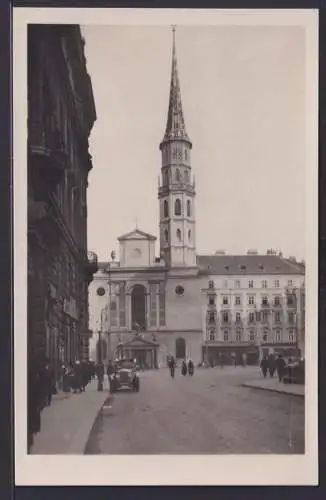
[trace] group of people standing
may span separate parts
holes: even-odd
[[[30,359],[28,365],[28,384],[27,399],[28,421],[28,452],[33,444],[35,435],[41,431],[41,413],[45,407],[50,406],[52,401],[52,396],[57,393],[58,389],[64,392],[83,392],[88,384],[95,375],[96,370],[92,363],[76,361],[66,366],[62,365],[56,372],[47,357],[39,356]]]
[[[276,359],[272,353],[268,357],[264,357],[261,361],[260,365],[262,373],[265,379],[267,377],[267,373],[269,373],[269,375],[272,379],[274,376],[275,372],[277,372],[280,383],[283,379],[286,363],[282,355],[280,353]]]
[[[188,374],[193,377],[195,367],[193,362],[190,358],[187,363],[185,359],[182,361],[181,370],[181,375],[185,376]],[[168,369],[169,367],[171,377],[174,378],[175,375],[176,361],[173,355],[168,358]]]

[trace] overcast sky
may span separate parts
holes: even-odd
[[[177,27],[176,38],[178,64],[184,115],[188,134],[193,144],[192,167],[196,180],[197,254],[208,254],[220,249],[239,254],[253,248],[265,253],[267,247],[281,249],[285,255],[294,255],[300,259],[305,256],[304,199],[305,152],[305,48],[304,29],[300,27],[213,26],[209,27]],[[93,157],[93,169],[89,177],[88,202],[88,247],[98,253],[100,260],[107,260],[112,249],[117,249],[117,237],[133,229],[137,218],[139,228],[158,237],[158,211],[157,184],[161,166],[159,146],[165,132],[170,82],[172,33],[170,27],[98,26],[83,26],[88,71],[91,77],[97,112],[97,119],[90,138],[90,151]]]

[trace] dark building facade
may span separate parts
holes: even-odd
[[[88,175],[92,167],[88,138],[96,118],[96,113],[90,77],[87,72],[84,51],[84,44],[79,25],[29,25],[28,32],[28,328],[28,344],[29,356],[42,355],[49,358],[54,367],[58,368],[60,364],[88,358],[89,331],[88,326],[88,287],[97,269],[97,256],[87,252],[87,197]]]

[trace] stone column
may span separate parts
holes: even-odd
[[[116,305],[117,321],[117,328],[120,329],[120,296],[118,292],[116,295]]]
[[[150,294],[146,292],[145,297],[146,302],[145,313],[146,325],[146,329],[147,331],[150,327]]]
[[[131,295],[130,293],[126,293],[126,325],[128,330],[131,330],[132,326],[132,322],[131,305]]]
[[[159,328],[160,324],[160,319],[159,321],[160,315],[160,295],[158,290],[156,293],[156,327]]]

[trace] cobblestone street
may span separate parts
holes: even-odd
[[[86,454],[172,454],[221,453],[225,454],[248,453],[276,453],[281,454],[304,453],[304,398],[290,395],[243,387],[242,383],[251,378],[259,376],[259,369],[255,367],[237,368],[227,367],[223,369],[197,369],[193,378],[180,376],[180,370],[177,370],[175,380],[171,379],[167,369],[140,373],[140,393],[122,391],[115,394],[107,400],[92,430],[86,450]]]

